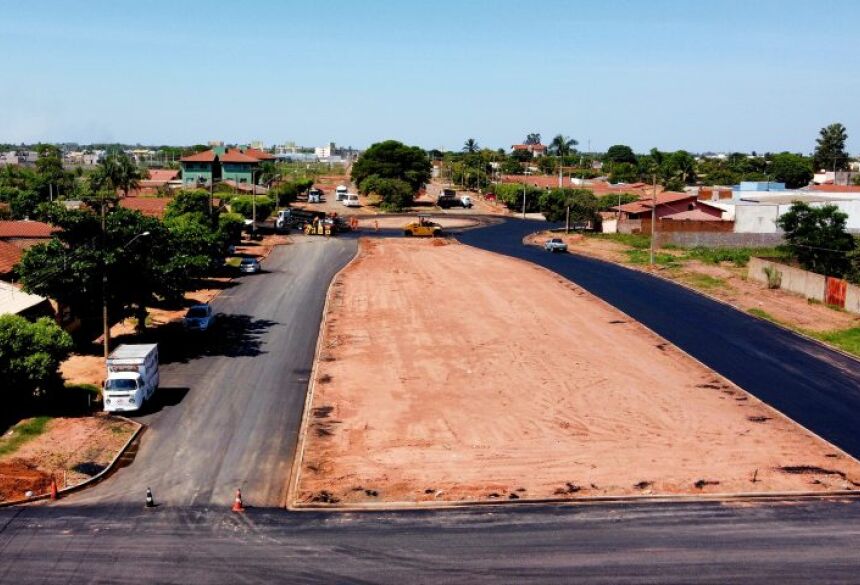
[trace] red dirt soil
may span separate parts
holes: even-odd
[[[446,241],[388,239],[361,242],[361,255],[336,279],[331,290],[294,503],[432,502],[668,494],[854,490],[860,481],[860,464],[775,412],[627,317],[569,282],[530,264]]]

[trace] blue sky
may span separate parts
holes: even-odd
[[[848,126],[850,151],[860,151],[860,39],[856,1],[728,0],[485,1],[385,2],[379,0],[162,2],[70,1],[3,2],[0,11],[0,105],[0,142],[61,141],[105,141],[188,144],[210,140],[321,143],[365,146],[380,139],[395,138],[426,147],[459,148],[467,137],[475,137],[482,146],[507,147],[534,130],[547,138],[562,132],[597,150],[622,142],[641,152],[648,149],[811,151],[819,128],[836,120]]]

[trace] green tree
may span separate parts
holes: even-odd
[[[802,202],[795,202],[787,212],[777,219],[777,225],[784,231],[788,247],[793,255],[805,269],[831,276],[841,276],[849,270],[850,264],[848,254],[854,250],[856,246],[854,239],[846,230],[846,221],[848,216],[833,205],[814,207]]]
[[[559,157],[563,157],[568,156],[575,151],[575,147],[579,144],[577,140],[565,136],[561,134],[557,134],[552,140],[549,146],[549,151]]]
[[[639,176],[637,167],[633,164],[625,162],[610,163],[610,168],[609,181],[612,183],[631,183],[636,182]]]
[[[244,195],[233,197],[230,202],[231,212],[240,214],[249,219],[253,218],[254,203],[256,206],[256,217],[257,221],[262,221],[269,217],[274,210],[275,202],[267,196],[260,195],[256,196],[256,204],[253,197]]]
[[[540,197],[546,192],[534,186],[517,183],[499,183],[494,186],[494,192],[498,201],[504,204],[510,209],[518,212],[522,210],[524,196],[525,194],[526,211],[530,213],[539,211],[541,210]]]
[[[474,153],[479,150],[479,146],[477,142],[474,138],[469,138],[464,142],[463,151],[469,153]]]
[[[409,184],[414,195],[426,183],[430,180],[431,172],[431,164],[426,152],[421,148],[414,146],[408,146],[394,140],[390,140],[374,144],[364,152],[352,166],[351,179],[359,186],[365,178],[375,175],[381,178],[402,180]]]
[[[599,223],[598,200],[591,191],[582,189],[572,189],[565,188],[546,191],[541,195],[540,200],[541,211],[548,221],[555,222],[565,220],[568,207],[570,208],[570,217],[571,223],[588,223],[594,226]]]
[[[374,194],[380,198],[380,206],[383,210],[390,211],[399,211],[411,205],[413,198],[413,193],[412,186],[403,180],[380,177],[375,175],[366,178],[361,183],[361,190],[366,194]]]
[[[181,299],[191,269],[197,262],[182,253],[175,238],[161,221],[124,208],[112,208],[106,213],[104,234],[99,216],[88,211],[63,212],[55,223],[62,229],[48,242],[31,247],[24,254],[18,268],[25,291],[54,299],[70,307],[74,314],[97,322],[105,297],[111,317],[137,316],[139,328],[145,326],[147,308],[161,300],[175,302]],[[103,275],[107,276],[107,297],[103,296]]]
[[[637,161],[637,157],[631,148],[625,145],[613,145],[608,149],[606,154],[604,157],[604,162],[617,163],[625,163],[635,165]]]
[[[769,167],[770,172],[776,181],[785,183],[788,188],[793,189],[799,188],[807,185],[812,180],[813,176],[811,161],[805,157],[790,153],[786,152],[774,156]]]
[[[845,127],[840,123],[833,123],[821,129],[819,137],[816,141],[817,145],[814,154],[814,162],[816,170],[835,170],[839,171],[848,169],[849,158],[845,148],[847,137],[847,132]]]
[[[537,145],[541,143],[541,133],[528,133],[524,141],[524,144],[529,145]]]
[[[96,192],[107,189],[122,192],[122,196],[127,196],[130,191],[137,188],[143,176],[142,172],[127,154],[121,151],[116,151],[107,156],[90,176],[91,191]]]
[[[2,393],[7,401],[3,408],[8,408],[8,400],[21,401],[31,397],[38,391],[45,391],[59,381],[58,370],[59,364],[67,357],[72,347],[72,339],[52,319],[45,317],[33,322],[17,315],[0,315],[0,377],[3,381]]]

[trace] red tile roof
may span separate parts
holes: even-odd
[[[127,197],[119,200],[119,205],[124,208],[139,211],[144,215],[154,217],[163,217],[165,210],[171,199],[167,198],[143,197]]]
[[[217,156],[213,150],[209,150],[198,153],[180,158],[180,162],[212,162],[216,160]]]
[[[0,275],[9,274],[12,270],[15,264],[19,262],[23,254],[23,250],[15,245],[2,241],[0,241]]]
[[[860,192],[860,186],[856,185],[852,185],[848,186],[844,185],[823,184],[821,185],[813,185],[809,187],[810,191],[839,193],[853,193]]]
[[[23,220],[9,220],[7,221],[0,221],[0,238],[50,238],[54,232],[59,231],[59,229],[44,222]]]
[[[244,154],[251,156],[260,160],[274,160],[275,158],[274,156],[262,150],[252,148],[248,148],[244,150]]]
[[[150,169],[148,175],[148,181],[154,181],[165,182],[174,180],[178,178],[179,174],[179,170],[167,169]]]
[[[221,155],[220,160],[221,162],[236,163],[256,163],[260,162],[260,159],[246,154],[237,149],[230,149],[225,154]]]
[[[633,202],[619,206],[615,206],[609,209],[624,211],[630,213],[639,213],[652,208],[653,198],[649,197],[644,197],[638,201]],[[657,206],[665,205],[689,199],[696,199],[695,195],[689,193],[671,192],[665,192],[657,194]]]

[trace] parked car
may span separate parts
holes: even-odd
[[[461,203],[464,208],[470,208],[474,205],[473,204],[471,197],[467,195],[464,195],[460,197],[460,199]]]
[[[546,251],[553,252],[567,252],[567,244],[560,238],[551,238],[545,242],[544,247]]]
[[[360,205],[359,198],[357,194],[352,193],[348,193],[345,199],[342,200],[342,204],[347,207],[359,207]]]
[[[249,257],[245,257],[241,259],[239,266],[239,270],[244,273],[256,273],[261,271],[261,265],[257,258]]]
[[[215,319],[215,315],[210,304],[199,304],[191,307],[187,312],[183,320],[184,327],[188,330],[198,331],[203,332],[208,330],[213,324]]]

